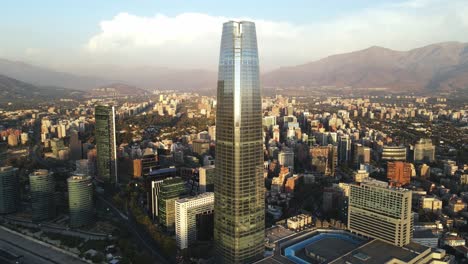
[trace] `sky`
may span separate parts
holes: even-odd
[[[95,65],[115,65],[126,67],[154,66],[172,68],[195,68],[216,70],[221,35],[222,23],[229,20],[250,20],[256,22],[261,68],[267,70],[310,62],[334,54],[354,51],[376,45],[398,50],[407,50],[438,42],[453,41],[468,42],[468,0],[462,0],[330,0],[326,1],[310,0],[269,1],[263,0],[244,0],[230,1],[208,0],[88,0],[74,1],[52,0],[17,0],[2,2],[0,21],[0,58],[22,61],[55,69],[74,70]]]

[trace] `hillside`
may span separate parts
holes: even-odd
[[[46,100],[64,98],[69,98],[78,97],[84,94],[80,91],[72,90],[58,87],[46,86],[43,87],[37,86],[14,79],[0,74],[0,102],[7,102],[20,101],[24,102],[34,100]]]
[[[275,87],[312,87],[331,86],[340,87],[351,86],[355,88],[388,88],[394,91],[420,91],[425,89],[442,90],[468,89],[468,44],[453,42],[435,44],[407,51],[397,51],[376,46],[363,50],[349,53],[330,56],[320,60],[302,65],[290,67],[286,67],[264,74],[263,79],[264,86]]]

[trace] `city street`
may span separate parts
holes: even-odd
[[[10,252],[16,255],[21,255],[25,258],[23,260],[25,264],[52,264],[50,263],[59,264],[65,263],[70,264],[82,264],[86,262],[80,260],[74,257],[61,252],[51,247],[34,242],[21,236],[7,231],[0,227],[0,249]]]

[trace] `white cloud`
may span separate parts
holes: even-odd
[[[253,18],[243,18],[241,19],[256,21],[261,61],[263,68],[269,69],[281,66],[298,64],[321,58],[334,53],[351,51],[377,45],[400,50],[404,50],[442,41],[468,41],[468,2],[464,0],[453,0],[449,2],[441,0],[412,0],[396,5],[386,5],[314,24],[295,24],[285,21],[260,20]],[[150,17],[143,17],[121,12],[111,19],[100,23],[100,32],[89,39],[85,46],[87,52],[99,59],[118,60],[136,64],[141,63],[172,67],[186,67],[215,68],[217,61],[222,23],[234,18],[215,16],[198,13],[184,13],[171,17],[160,14]]]

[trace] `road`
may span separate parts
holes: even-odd
[[[57,250],[51,247],[52,246],[43,245],[25,238],[19,235],[9,232],[2,228],[0,228],[0,248],[4,250],[15,254],[16,255],[21,255],[24,257],[23,260],[25,264],[60,264],[64,263],[71,264],[85,264],[86,262]]]
[[[148,239],[148,234],[143,234],[141,230],[135,226],[134,222],[129,220],[129,218],[118,209],[109,201],[103,196],[98,194],[97,197],[107,205],[114,213],[114,214],[119,216],[129,229],[134,237],[139,240],[144,247],[150,252],[151,252],[154,259],[158,263],[162,263],[164,264],[169,263],[160,253],[155,250],[155,246],[153,241],[149,237]]]

